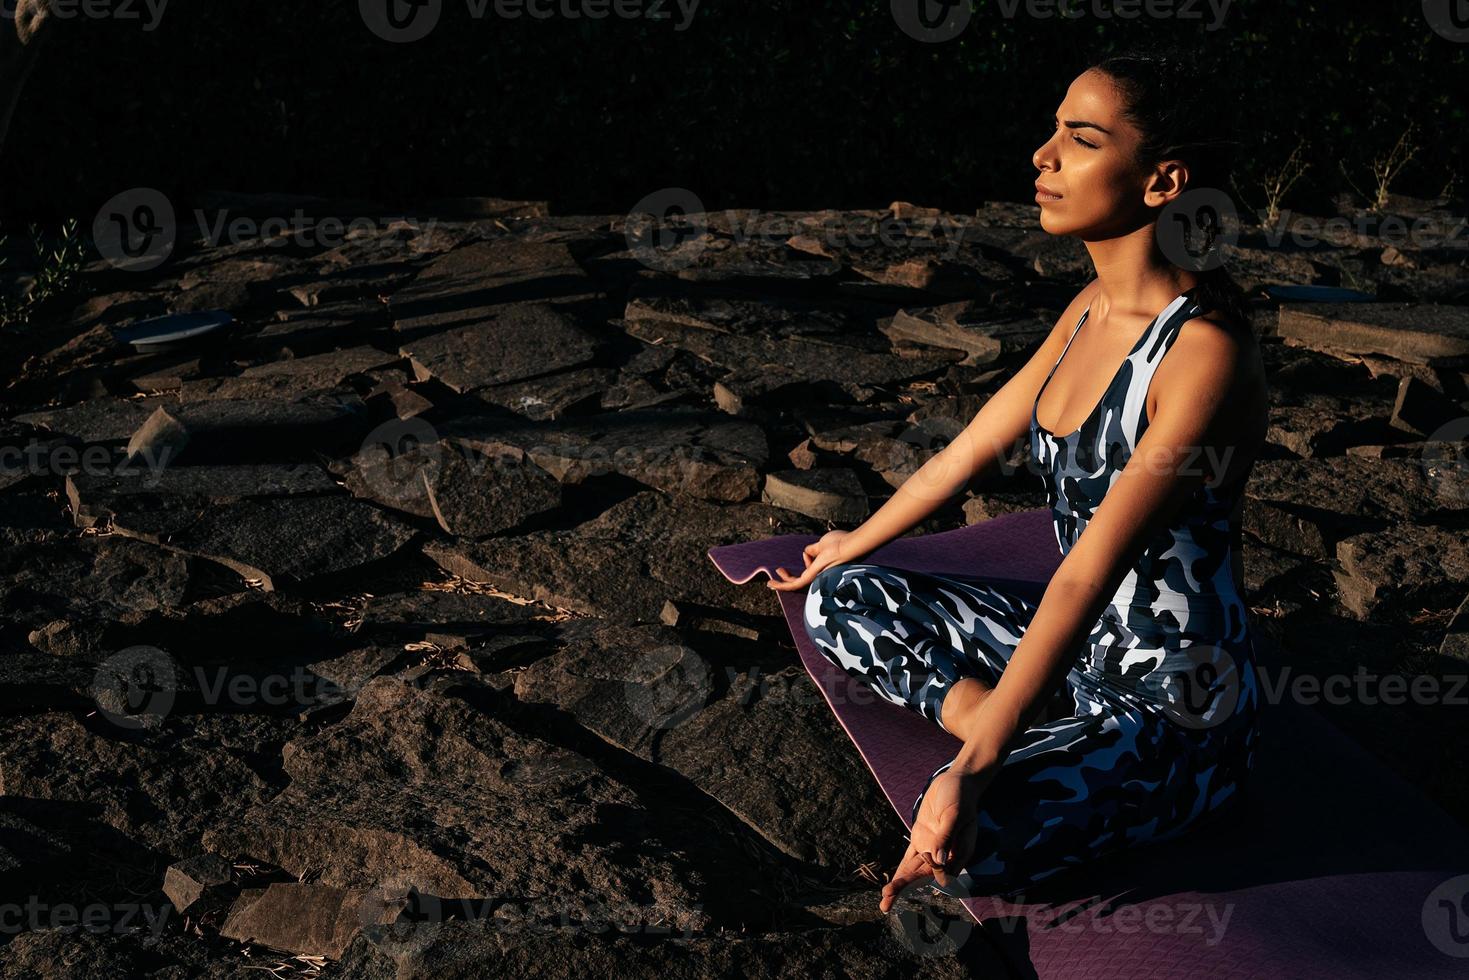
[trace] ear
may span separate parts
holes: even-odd
[[[1162,208],[1183,194],[1188,187],[1189,173],[1187,165],[1182,160],[1166,160],[1155,166],[1148,176],[1144,191],[1144,203],[1150,207]]]

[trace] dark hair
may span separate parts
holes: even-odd
[[[1137,156],[1146,164],[1173,158],[1185,162],[1189,168],[1188,189],[1208,188],[1226,196],[1233,203],[1231,174],[1236,147],[1228,99],[1211,90],[1206,82],[1210,73],[1199,57],[1169,50],[1157,51],[1132,51],[1106,58],[1090,66],[1111,78],[1124,98],[1124,114],[1143,135]],[[1246,294],[1223,265],[1199,271],[1200,283],[1191,293],[1206,311],[1219,311],[1224,317],[1248,328],[1252,317]],[[1204,236],[1204,249],[1210,249],[1222,229],[1217,215],[1206,209],[1198,215]]]

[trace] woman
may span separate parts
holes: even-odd
[[[1072,302],[1036,354],[987,402],[960,436],[919,470],[865,523],[852,532],[832,531],[806,549],[800,576],[779,568],[771,588],[807,591],[806,629],[823,654],[886,698],[921,713],[963,742],[955,758],[932,775],[915,805],[910,845],[879,902],[885,913],[905,888],[930,879],[957,894],[1007,894],[1106,853],[1178,835],[1237,794],[1253,761],[1258,693],[1236,553],[1242,491],[1267,425],[1267,390],[1243,295],[1222,268],[1198,273],[1169,262],[1159,241],[1159,214],[1188,189],[1228,187],[1227,144],[1218,138],[1217,116],[1182,61],[1161,55],[1110,57],[1073,80],[1057,112],[1055,133],[1033,156],[1041,224],[1049,233],[1083,240],[1098,275]],[[911,573],[855,560],[909,530],[991,464],[1024,433],[1044,478],[1063,561],[1037,604],[981,579]]]

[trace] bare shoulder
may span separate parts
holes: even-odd
[[[1170,353],[1159,365],[1150,393],[1150,417],[1160,400],[1186,402],[1191,409],[1215,416],[1231,430],[1250,429],[1267,409],[1264,370],[1257,340],[1249,327],[1219,316],[1201,315],[1183,323]]]

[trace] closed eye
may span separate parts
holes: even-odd
[[[1092,149],[1099,149],[1099,145],[1088,142],[1078,135],[1073,135],[1073,140],[1083,146]]]

